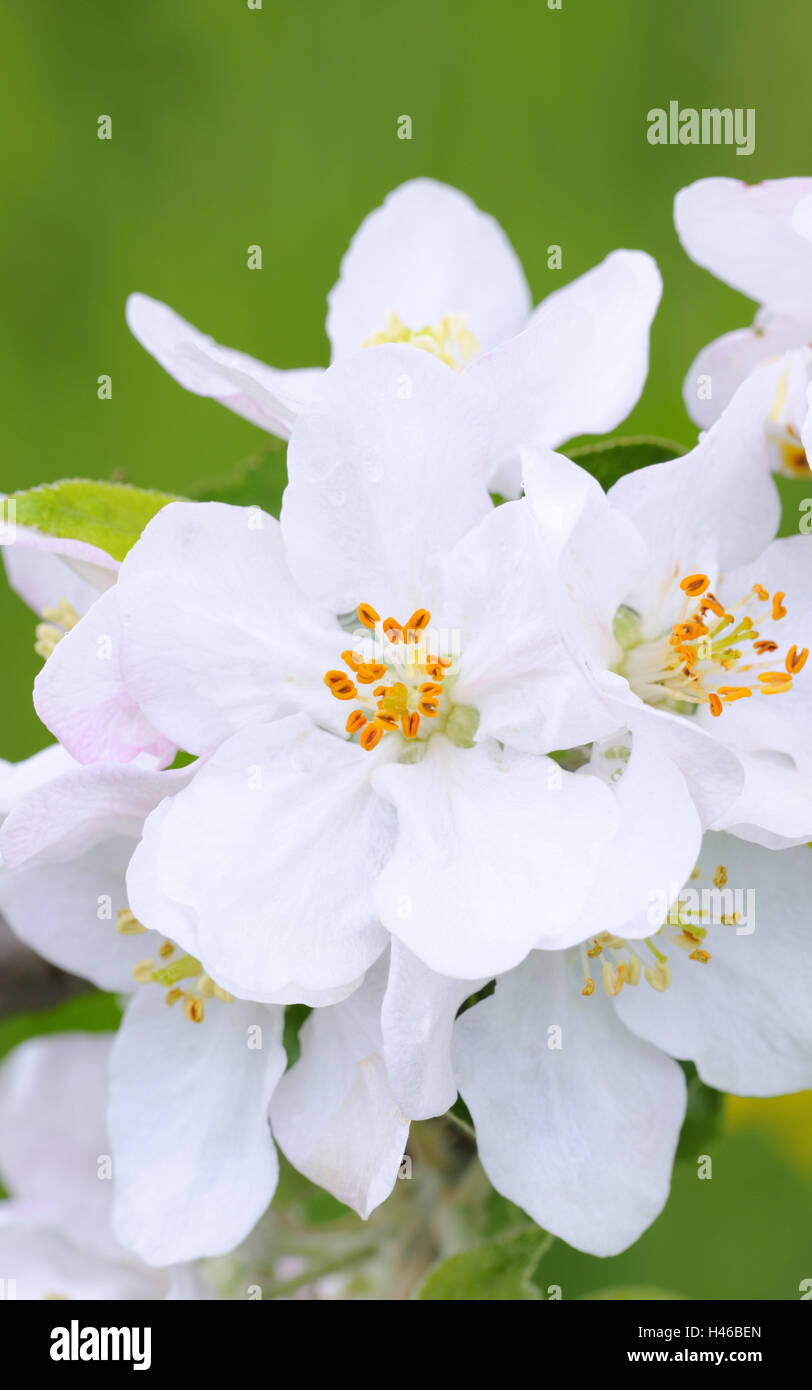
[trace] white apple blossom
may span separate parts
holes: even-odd
[[[133,915],[126,897],[125,872],[148,812],[188,780],[192,771],[158,772],[138,765],[79,767],[60,749],[47,749],[3,779],[5,819],[1,832],[0,909],[17,935],[46,959],[111,991],[132,995],[110,1053],[107,1128],[115,1172],[113,1223],[116,1238],[150,1265],[174,1264],[231,1250],[250,1230],[265,1209],[276,1186],[278,1163],[267,1121],[268,1101],[286,1065],[282,1039],[283,1010],[233,999],[172,942],[147,931]]]
[[[329,369],[318,400],[300,417],[293,435],[281,524],[257,510],[210,504],[173,504],[161,510],[123,563],[117,583],[54,651],[37,682],[37,708],[77,757],[105,757],[121,730],[121,709],[202,760],[191,782],[149,816],[128,872],[128,901],[137,918],[187,950],[230,993],[266,1002],[355,985],[394,937],[438,973],[474,980],[515,966],[537,943],[552,947],[582,939],[580,919],[597,895],[612,926],[645,935],[648,879],[641,869],[636,836],[643,836],[664,876],[683,881],[696,860],[703,824],[683,780],[643,732],[620,785],[610,759],[597,758],[577,776],[547,756],[615,733],[619,719],[558,634],[550,599],[554,567],[531,507],[525,500],[494,508],[482,482],[490,437],[463,381],[429,355],[393,346],[371,349]],[[722,778],[739,764],[708,738],[697,754]],[[115,633],[115,673],[98,673],[97,636]],[[335,615],[354,611],[371,649],[354,644]],[[727,803],[712,786],[705,793],[707,815],[720,814]],[[401,399],[397,385],[406,372],[413,394]],[[658,814],[667,818],[667,835],[651,831]],[[124,758],[138,745],[125,729]]]
[[[363,221],[342,263],[339,280],[328,296],[327,332],[334,361],[372,343],[411,343],[471,377],[472,390],[495,394],[494,409],[508,409],[516,396],[523,404],[519,441],[507,439],[489,461],[489,482],[506,496],[518,494],[520,474],[515,443],[556,445],[580,433],[604,433],[622,421],[638,400],[648,369],[648,332],[662,289],[655,263],[643,252],[618,251],[534,308],[523,271],[500,225],[454,188],[423,178],[400,185]],[[129,326],[140,342],[187,390],[213,398],[271,433],[287,439],[298,413],[320,390],[321,368],[279,370],[213,341],[164,305],[142,294],[133,294],[126,305]]]
[[[558,619],[563,640],[618,722],[610,741],[621,753],[644,733],[648,744],[669,757],[684,777],[706,828],[727,829],[771,847],[783,847],[812,839],[812,757],[809,740],[812,706],[807,660],[812,632],[812,542],[806,535],[774,540],[780,513],[777,490],[753,443],[772,384],[771,367],[749,376],[719,420],[689,455],[625,475],[604,495],[597,483],[563,456],[539,452],[525,455],[525,486],[540,526],[559,555]]]
[[[117,1242],[112,1229],[112,1178],[105,1112],[107,1073],[113,1039],[110,1034],[69,1034],[34,1037],[19,1045],[0,1067],[0,1176],[11,1196],[0,1204],[0,1275],[7,1299],[192,1299],[212,1296],[193,1267],[185,1264],[158,1270],[139,1260]]]
[[[698,264],[760,304],[752,327],[728,332],[701,351],[690,368],[683,387],[686,406],[693,420],[705,429],[716,420],[746,376],[763,363],[782,359],[774,374],[774,388],[763,423],[762,445],[768,466],[792,476],[808,474],[807,455],[812,447],[807,398],[812,362],[812,179],[798,177],[764,181],[752,187],[734,178],[705,178],[679,191],[675,201],[675,223],[684,248]]]
[[[604,932],[598,915],[593,936],[580,951],[534,952],[523,964],[497,981],[494,994],[463,1013],[454,1026],[454,1073],[475,1124],[480,1158],[495,1187],[526,1210],[537,1223],[591,1254],[612,1255],[633,1242],[660,1212],[668,1196],[671,1166],[685,1105],[684,1077],[673,1058],[692,1059],[705,1083],[742,1096],[770,1096],[808,1088],[812,1082],[812,1015],[808,985],[811,947],[807,905],[812,888],[812,856],[807,846],[776,853],[725,835],[707,835],[696,876],[675,901],[670,921],[647,942],[628,943]],[[750,922],[725,909],[725,893],[736,903],[736,888],[754,908]],[[442,1055],[426,1066],[445,1067]]]

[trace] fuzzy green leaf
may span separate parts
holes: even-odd
[[[149,522],[163,506],[176,499],[173,495],[114,482],[80,479],[69,479],[41,485],[29,490],[10,495],[16,506],[16,523],[55,538],[79,540],[99,548],[117,560],[123,560]]]

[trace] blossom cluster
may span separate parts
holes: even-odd
[[[561,448],[576,436],[609,434],[627,417],[644,387],[661,276],[646,252],[620,250],[534,308],[521,265],[499,225],[456,190],[421,178],[397,188],[357,231],[327,302],[331,366],[281,371],[217,344],[161,303],[133,294],[126,315],[137,340],[189,391],[212,398],[287,442],[287,483],[279,519],[256,507],[177,499],[161,507],[122,560],[88,538],[21,524],[4,551],[10,583],[38,614],[35,709],[57,742],[0,778],[0,908],[16,933],[49,961],[129,1000],[115,1039],[67,1039],[63,1061],[32,1043],[0,1073],[0,1167],[14,1196],[0,1233],[29,1271],[33,1297],[61,1282],[95,1296],[100,1259],[121,1296],[189,1296],[196,1260],[229,1252],[249,1235],[275,1194],[279,1148],[298,1171],[366,1218],[393,1190],[413,1122],[443,1115],[462,1097],[490,1183],[543,1227],[584,1251],[609,1256],[634,1242],[664,1207],[686,1102],[685,1060],[710,1087],[766,1097],[812,1085],[811,948],[805,914],[812,881],[812,543],[802,529],[777,539],[781,509],[774,473],[809,474],[812,304],[812,178],[748,186],[708,178],[677,195],[676,228],[691,257],[760,304],[755,325],[711,343],[688,370],[684,400],[701,433],[692,451],[623,473],[607,488]],[[63,1069],[84,1072],[95,1110],[86,1143],[112,1155],[110,1197],[80,1188],[78,1156],[55,1179],[40,1130],[57,1125]],[[284,1042],[292,1005],[305,1014],[292,1064]]]

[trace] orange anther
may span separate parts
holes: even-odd
[[[754,643],[754,649],[759,655],[763,655],[778,649],[778,644],[770,640],[763,639]]]
[[[419,689],[422,695],[438,695],[442,693],[443,687],[441,683],[434,681],[428,681],[420,685]]]
[[[342,659],[354,672],[358,671],[359,667],[363,664],[363,660],[359,654],[351,650],[347,650],[341,653]]]
[[[386,712],[379,710],[376,714],[374,720],[375,724],[385,731],[390,732],[398,731],[398,720],[392,715]]]
[[[328,671],[323,679],[335,698],[343,700],[354,698],[357,694],[356,686],[343,672],[333,671]]]
[[[803,668],[806,663],[809,653],[807,648],[803,648],[801,652],[798,652],[797,648],[794,644],[790,648],[786,656],[785,661],[786,671],[791,674],[798,674]]]
[[[720,687],[718,692],[727,703],[732,702],[741,698],[752,696],[751,688],[744,686],[739,687]]]
[[[771,671],[758,674],[758,680],[766,684],[784,686],[792,684],[792,674],[786,671]]]
[[[711,593],[706,593],[700,606],[700,611],[711,610],[717,617],[721,618],[725,616],[725,610],[716,597]]]
[[[375,629],[376,625],[380,620],[380,616],[374,608],[369,603],[362,603],[358,605],[357,614],[360,621],[365,627],[371,630]]]
[[[755,584],[753,587],[753,592],[760,600],[764,601],[768,600],[770,596],[768,590],[759,584]]]
[[[366,751],[370,751],[380,742],[385,730],[376,723],[368,723],[360,735],[360,743],[362,748]]]
[[[438,702],[435,697],[425,696],[419,701],[418,708],[421,715],[432,718],[437,717],[438,713]]]
[[[723,708],[722,701],[716,693],[711,693],[709,696],[709,703],[711,714],[715,717],[720,716]]]
[[[385,634],[391,642],[397,642],[403,640],[403,629],[400,623],[392,617],[388,617],[383,624],[383,630]]]
[[[787,611],[782,602],[785,595],[783,591],[779,591],[774,594],[772,602],[772,619],[777,620],[785,616]]]
[[[689,959],[705,964],[711,960],[711,955],[706,951],[699,948],[689,954]]]
[[[420,715],[415,711],[410,714],[404,713],[401,718],[401,728],[405,737],[409,739],[414,739],[417,735],[420,722]]]
[[[367,662],[362,662],[356,670],[356,678],[359,684],[368,685],[380,680],[386,673],[386,667],[383,663]]]
[[[709,578],[703,574],[696,574],[687,577],[682,580],[679,587],[690,597],[697,597],[705,593],[709,586]]]
[[[407,636],[407,640],[415,641],[418,634],[426,629],[430,621],[431,616],[429,611],[425,609],[417,609],[412,615],[405,625]]]
[[[345,726],[346,731],[351,735],[353,735],[361,730],[367,724],[367,720],[365,716],[360,710],[356,710],[349,715]]]

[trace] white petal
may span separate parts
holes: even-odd
[[[647,375],[649,330],[660,298],[662,282],[654,260],[643,252],[617,251],[577,280],[546,298],[534,312],[525,331],[476,361],[465,372],[471,386],[488,403],[494,424],[491,446],[492,469],[517,459],[521,446],[554,446],[580,433],[603,433],[614,428],[627,416],[639,397]],[[511,465],[516,477],[508,495],[515,495],[519,462]]]
[[[111,1183],[99,1178],[99,1162],[109,1151],[105,1124],[106,1076],[113,1035],[76,1033],[32,1038],[16,1047],[0,1068],[0,1175],[11,1196],[48,1207],[50,1221],[65,1237],[101,1254],[114,1249],[110,1227]],[[13,1268],[2,1272],[13,1275]]]
[[[771,849],[781,849],[812,842],[812,777],[809,772],[799,770],[788,755],[768,750],[752,753],[738,753],[746,777],[740,794],[724,814],[717,819],[711,828],[723,830]]]
[[[765,658],[754,657],[755,668],[784,671],[785,655],[791,645],[812,650],[812,540],[803,534],[775,540],[756,561],[728,573],[719,586],[720,601],[729,607],[749,593],[755,583],[763,585],[771,595],[783,591],[786,616],[772,622],[770,601],[760,604],[756,616],[760,638],[777,641],[779,650]],[[807,778],[812,778],[812,748],[808,734],[812,725],[812,667],[808,663],[794,679],[791,690],[775,696],[754,695],[725,706],[723,717],[715,719],[701,708],[697,720],[706,727],[714,723],[713,733],[735,750],[751,752],[763,749],[788,754]],[[727,673],[730,685],[745,685],[759,692],[759,682],[752,672],[733,670]],[[769,803],[780,796],[781,783],[780,778],[765,807],[767,818],[764,828],[769,828],[772,811]],[[763,764],[762,775],[767,776],[768,764]]]
[[[315,728],[305,716],[294,716],[268,725],[251,727],[227,742],[201,768],[184,792],[159,808],[148,820],[127,877],[131,909],[144,924],[164,933],[199,959],[220,986],[245,998],[275,999],[290,986],[297,986],[300,998],[355,982],[383,951],[387,941],[369,902],[369,885],[387,852],[393,832],[392,809],[372,794],[370,778],[385,749],[385,740],[377,756]]]
[[[612,505],[626,512],[648,544],[652,560],[650,589],[654,590],[662,580],[710,569],[712,561],[724,569],[756,557],[776,534],[780,515],[780,500],[766,463],[765,424],[774,400],[778,365],[771,364],[753,373],[739,388],[729,406],[691,452],[681,458],[643,468],[619,478],[607,494]]]
[[[408,1136],[409,1121],[400,1110],[386,1074],[380,1025],[380,1010],[386,978],[386,962],[381,962],[368,976],[363,986],[344,1002],[312,1013],[300,1031],[301,1056],[277,1087],[270,1107],[274,1136],[288,1159],[300,1172],[357,1211],[364,1219],[387,1197],[395,1183]]]
[[[812,942],[809,932],[808,905],[812,891],[812,854],[807,846],[779,853],[723,835],[707,835],[700,863],[703,879],[688,886],[702,890],[721,863],[727,870],[727,905],[720,897],[718,907],[710,903],[707,909],[716,918],[701,945],[712,955],[707,965],[690,959],[688,954],[663,942],[673,974],[671,987],[661,994],[641,985],[618,996],[615,1003],[622,1020],[638,1034],[677,1057],[692,1059],[705,1083],[735,1094],[771,1096],[812,1086],[812,1010],[808,983]],[[722,925],[717,918],[735,907],[742,917],[738,925]]]
[[[496,219],[480,211],[463,192],[430,179],[419,178],[400,185],[362,222],[342,262],[339,280],[330,293],[327,329],[335,356],[358,350],[370,336],[383,327],[387,311],[393,310],[412,331],[437,324],[446,314],[466,314],[468,327],[485,351],[521,330],[533,305],[520,262]]]
[[[615,838],[603,847],[601,864],[595,876],[591,895],[582,912],[582,939],[607,930],[625,937],[645,937],[661,922],[652,916],[656,890],[678,889],[689,876],[696,863],[702,839],[702,823],[686,781],[675,763],[648,730],[594,744],[590,765],[577,775],[611,779],[621,821]],[[670,903],[670,898],[662,906],[663,917]]]
[[[52,780],[56,776],[77,768],[75,761],[60,744],[54,744],[15,764],[0,758],[0,815],[5,815],[16,803],[42,783]]]
[[[167,306],[138,292],[129,297],[126,310],[128,326],[143,347],[188,391],[215,399],[239,415],[275,435],[287,440],[297,413],[318,389],[321,373],[319,368],[285,370],[275,369],[234,349],[222,347],[183,319]]]
[[[381,1014],[383,1054],[392,1091],[402,1111],[416,1121],[445,1113],[456,1100],[457,1090],[451,1060],[451,1043],[454,1020],[461,1003],[487,981],[463,981],[436,974],[397,940],[393,938],[387,984]]]
[[[88,978],[105,990],[131,990],[135,963],[154,953],[156,943],[150,934],[121,936],[115,928],[116,912],[127,907],[125,873],[146,816],[163,798],[182,788],[190,774],[186,771],[156,773],[137,767],[99,766],[72,770],[40,786],[15,805],[0,831],[3,870],[0,874],[0,907],[17,935],[40,954],[62,968]]]
[[[753,371],[775,357],[806,342],[812,334],[812,326],[790,317],[771,314],[761,311],[752,327],[733,331],[723,335],[701,350],[690,367],[683,386],[683,394],[687,411],[696,424],[704,429],[712,425],[729,403],[742,381]],[[766,462],[773,462],[771,455]]]
[[[596,778],[582,778],[564,772],[550,759],[513,753],[490,744],[460,750],[441,735],[434,735],[423,760],[415,765],[389,764],[373,774],[374,789],[394,804],[399,816],[395,848],[375,884],[374,895],[382,923],[435,972],[462,979],[486,978],[517,963],[542,936],[567,934],[587,898],[603,844],[615,834],[617,812],[611,792]]]
[[[707,178],[682,189],[675,198],[675,223],[681,242],[692,259],[719,278],[761,304],[791,315],[803,310],[812,317],[812,250],[807,239],[793,225],[794,208],[812,192],[812,178],[791,178],[764,181],[751,187],[733,178]]]
[[[115,582],[120,563],[99,548],[84,542],[48,536],[31,528],[16,526],[10,536],[0,526],[0,547],[10,585],[39,616],[44,608],[55,606],[61,598],[67,600],[78,614],[83,614],[97,597]]]
[[[459,636],[460,672],[454,688],[454,702],[478,710],[477,739],[495,738],[521,751],[541,753],[577,746],[613,727],[579,664],[570,656],[555,624],[549,582],[550,561],[531,508],[522,500],[495,508],[457,544],[442,565],[444,592],[442,602],[443,626]]]
[[[160,989],[145,984],[131,1001],[117,1035],[111,1060],[109,1121],[115,1180],[114,1227],[119,1240],[149,1264],[160,1265],[228,1252],[248,1234],[267,1206],[275,1189],[279,1169],[267,1119],[268,1102],[286,1064],[282,1038],[282,1011],[248,1003],[210,1000],[202,1023],[188,1021],[179,1005],[167,1008]]]
[[[53,1224],[50,1210],[22,1202],[0,1202],[0,1267],[13,1273],[16,1299],[21,1300],[61,1299],[96,1301],[117,1300],[156,1300],[166,1297],[169,1287],[167,1272],[150,1270],[121,1251],[118,1258],[103,1258],[69,1239],[58,1224]]]
[[[347,713],[322,682],[325,672],[337,666],[348,637],[333,617],[304,598],[288,574],[278,521],[257,509],[210,503],[178,503],[162,509],[124,562],[116,592],[124,635],[122,663],[127,690],[147,717],[189,752],[209,752],[242,727],[303,709],[324,725],[342,731]]]
[[[362,602],[370,602],[384,617],[393,614],[403,623],[419,607],[431,606],[427,572],[434,558],[445,551],[492,507],[485,485],[488,440],[483,411],[466,385],[468,373],[459,376],[426,352],[396,345],[367,349],[334,365],[325,375],[318,400],[299,417],[288,451],[289,485],[284,495],[281,520],[289,564],[301,588],[336,613],[350,613]]]
[[[576,955],[534,953],[522,966],[497,983],[495,994],[466,1011],[456,1023],[454,1051],[459,1088],[474,1119],[480,1158],[492,1183],[501,1193],[524,1208],[538,1224],[587,1253],[605,1256],[617,1253],[632,1243],[658,1215],[668,1196],[671,1168],[685,1106],[685,1085],[681,1069],[668,1057],[637,1040],[622,1027],[602,993],[583,999]]]
[[[124,763],[145,752],[164,764],[172,760],[176,746],[151,724],[125,687],[121,669],[122,635],[117,586],[98,598],[78,624],[61,639],[37,677],[34,688],[34,701],[38,716],[81,764],[107,760]]]

